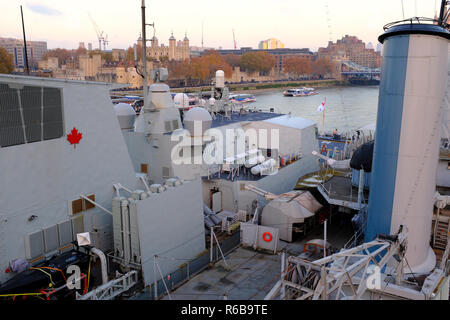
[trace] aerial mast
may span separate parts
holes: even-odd
[[[22,4],[20,7],[21,11],[22,23],[23,33],[24,49],[25,63],[25,67],[27,74],[28,76],[29,74],[29,70],[28,59],[27,48],[26,39],[24,23],[23,15]]]
[[[234,46],[234,50],[238,49],[237,48],[235,36],[234,29],[232,29],[233,37]]]
[[[148,92],[148,73],[147,69],[146,48],[146,41],[147,43],[146,34],[146,26],[152,26],[154,29],[154,23],[150,24],[146,24],[145,9],[145,0],[142,0],[141,11],[142,9],[142,55],[141,60],[142,58],[142,64],[143,68],[142,73],[144,82],[143,87],[143,93],[144,109],[146,106],[146,104]]]
[[[146,104],[148,92],[148,86],[147,88],[148,80],[147,68],[146,51],[146,30],[145,9],[145,0],[142,0],[142,4],[141,8],[142,12],[142,56],[141,54],[143,69],[142,73],[143,75],[143,93],[144,109],[146,106]]]

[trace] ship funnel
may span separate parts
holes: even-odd
[[[393,24],[385,27],[385,33],[378,38],[383,45],[383,58],[378,109],[368,218],[365,235],[366,241],[371,241],[379,234],[394,234],[402,224],[408,228],[408,241],[406,258],[411,268],[405,269],[405,273],[414,272],[430,272],[435,266],[435,257],[429,245],[430,241],[433,210],[433,196],[435,192],[442,116],[442,105],[445,94],[448,68],[448,48],[450,33],[441,26],[422,23],[413,24],[409,21],[402,24]]]

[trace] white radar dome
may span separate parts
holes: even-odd
[[[174,97],[174,103],[176,107],[181,108],[185,108],[189,107],[189,96],[183,93],[177,93]]]
[[[203,135],[205,131],[211,128],[212,118],[209,112],[205,109],[201,107],[194,107],[185,113],[184,120],[185,128],[190,132],[191,136],[197,135],[200,133]]]
[[[215,87],[218,88],[224,88],[225,86],[225,75],[223,70],[217,70],[216,73],[216,82]]]
[[[119,121],[120,126],[122,130],[127,129],[133,129],[135,120],[136,118],[136,113],[134,109],[130,104],[124,103],[119,103],[114,106],[116,115]]]

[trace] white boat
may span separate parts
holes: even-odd
[[[288,89],[283,92],[284,97],[285,96],[293,97],[304,96],[309,96],[318,94],[318,93],[314,88],[300,87],[302,88]]]

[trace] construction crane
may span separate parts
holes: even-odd
[[[106,35],[106,40],[104,36],[103,37],[104,32],[100,30],[96,23],[90,14],[88,12],[88,15],[94,28],[95,32],[96,32],[99,44],[99,50],[102,51],[102,41],[106,50],[106,44],[109,43]]]
[[[238,49],[237,48],[235,36],[234,29],[232,29],[233,37],[234,46],[234,50]]]
[[[106,35],[103,40],[104,51],[106,51],[106,47],[109,43],[108,39],[108,35]]]

